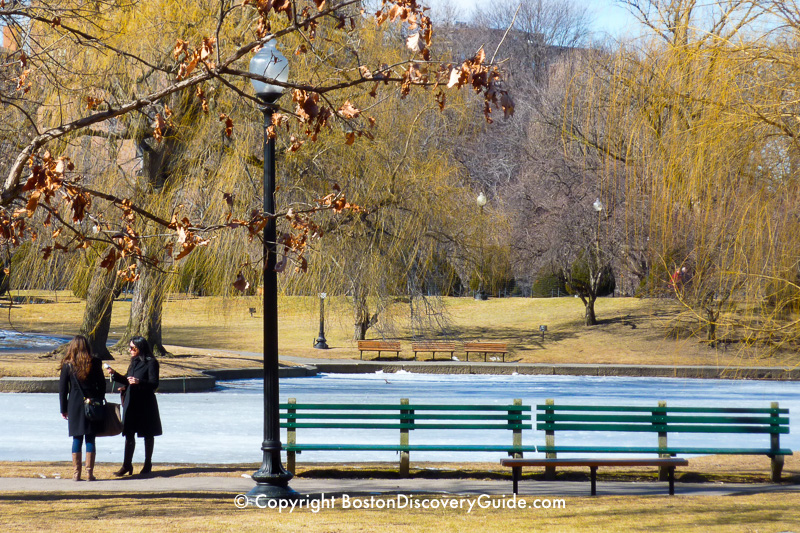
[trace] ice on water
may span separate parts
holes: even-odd
[[[280,383],[280,401],[293,397],[302,402],[399,403],[400,398],[408,398],[413,402],[468,404],[509,404],[517,397],[533,407],[548,398],[565,403],[597,402],[607,404],[656,405],[658,400],[665,400],[670,405],[698,405],[767,407],[772,400],[791,410],[791,434],[781,436],[781,446],[799,450],[800,383],[768,381],[556,376],[494,375],[442,375],[399,372],[371,374],[325,374],[315,377],[282,379]],[[263,433],[263,413],[262,384],[261,380],[223,381],[215,392],[157,395],[165,434],[157,439],[154,460],[161,462],[233,463],[260,462]],[[71,441],[67,434],[66,422],[61,419],[56,394],[0,394],[0,460],[67,460]],[[364,441],[387,443],[399,443],[399,433],[393,430],[358,433],[351,430],[323,431],[300,429],[297,441],[326,443]],[[411,434],[411,442],[437,443],[458,442],[509,444],[512,435],[501,432],[477,436],[476,432],[417,430]],[[302,462],[325,461],[396,461],[397,455],[392,452],[305,452],[297,458]],[[505,455],[500,453],[418,453],[412,453],[412,460],[474,460],[497,461]],[[122,461],[122,437],[98,438],[98,461]],[[669,436],[670,444],[696,446],[716,444],[713,436],[677,434]],[[544,434],[534,429],[523,433],[523,444],[544,444]],[[741,445],[768,446],[767,435],[737,435],[736,439],[754,439]],[[603,436],[571,434],[570,443],[587,444]],[[644,434],[624,445],[655,445],[654,435]],[[142,461],[143,450],[140,439],[135,460]]]

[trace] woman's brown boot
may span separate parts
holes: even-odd
[[[81,459],[81,453],[72,453],[73,473],[72,477],[73,481],[81,481],[81,470],[82,466]]]
[[[86,452],[86,467],[87,481],[95,481],[96,479],[93,474],[93,472],[95,461],[96,452]]]

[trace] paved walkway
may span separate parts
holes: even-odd
[[[9,477],[0,478],[0,493],[29,492],[44,493],[76,493],[97,492],[190,494],[195,493],[218,493],[234,495],[248,492],[256,484],[249,477],[156,477],[144,479],[131,478],[74,482],[70,479],[13,478]],[[433,479],[333,479],[299,478],[291,481],[291,488],[303,495],[317,495],[323,493],[329,496],[347,494],[351,496],[378,495],[450,494],[455,495],[477,496],[482,494],[497,495],[511,495],[511,480]],[[752,494],[774,492],[800,492],[800,485],[767,484],[707,483],[678,483],[675,490],[677,495],[692,496]],[[524,480],[520,484],[520,495],[579,497],[589,496],[590,485],[588,481],[546,481]],[[597,484],[598,495],[667,495],[667,482],[636,482],[614,481],[604,482],[600,479]]]

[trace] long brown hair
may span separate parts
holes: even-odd
[[[66,352],[61,362],[62,369],[66,364],[71,364],[77,378],[81,381],[85,380],[88,376],[91,368],[91,363],[92,357],[91,346],[87,338],[81,335],[77,335],[67,344]]]

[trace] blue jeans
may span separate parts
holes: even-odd
[[[86,444],[86,453],[94,453],[96,450],[95,446],[95,442],[96,434],[85,434]],[[73,439],[72,449],[72,453],[81,453],[84,436],[74,436]]]

